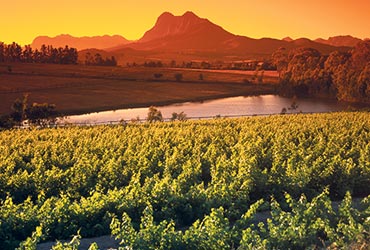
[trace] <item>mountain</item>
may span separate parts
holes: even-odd
[[[349,35],[348,35],[346,36],[339,36],[329,37],[329,39],[327,40],[320,38],[313,40],[316,42],[323,44],[334,46],[338,47],[341,46],[355,47],[358,43],[362,41],[363,40]]]
[[[294,40],[292,38],[288,36],[288,37],[283,38],[282,40],[285,41],[290,42]]]
[[[206,19],[200,18],[192,12],[188,11],[184,15],[180,16],[175,16],[169,12],[165,12],[158,17],[157,21],[152,29],[148,30],[144,35],[138,42],[146,42],[157,39],[170,36],[180,35],[187,34],[189,35],[194,32],[194,28],[197,27],[197,29],[209,28],[212,24]],[[232,35],[224,30],[220,27],[218,27],[218,31],[225,34]]]
[[[289,50],[295,48],[308,45],[326,54],[338,49],[332,46],[312,41],[307,39],[309,41],[300,41],[288,39],[282,40],[267,38],[255,39],[243,36],[235,35],[225,30],[221,27],[204,18],[200,18],[192,12],[187,12],[180,16],[175,16],[168,11],[159,16],[154,26],[143,35],[143,37],[136,42],[109,49],[111,52],[122,53],[128,53],[127,48],[137,51],[144,51],[151,52],[155,51],[160,52],[164,55],[170,53],[174,55],[204,55],[205,57],[224,56],[232,57],[239,56],[254,58],[268,57],[280,47],[284,47]],[[342,48],[347,50],[349,48]]]
[[[146,32],[143,37],[129,47],[141,50],[150,50],[157,49],[169,51],[190,50],[202,51],[219,49],[221,45],[227,41],[235,38],[236,36],[225,30],[221,27],[212,23],[206,19],[200,18],[191,12],[187,12],[181,16],[175,16],[170,13],[166,12],[159,16],[153,28]]]
[[[80,50],[91,48],[100,49],[105,49],[129,43],[130,41],[121,36],[117,35],[112,36],[104,35],[106,36],[80,37],[74,37],[70,35],[59,35],[55,37],[42,36],[36,37],[33,41],[31,45],[32,48],[39,49],[43,44],[47,45],[51,45],[54,47],[63,47],[67,46],[76,48]]]

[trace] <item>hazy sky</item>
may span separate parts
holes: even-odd
[[[128,39],[139,39],[147,30],[153,26],[158,16],[166,10],[176,15],[180,15],[189,10],[201,17],[207,18],[227,30],[235,34],[256,38],[266,37],[281,38],[288,36],[295,38],[303,37],[314,38],[348,34],[362,38],[370,37],[370,0],[266,0],[262,1],[254,0],[10,0],[1,2],[0,17],[0,41],[7,43],[15,41],[21,44],[29,44],[38,35],[54,36],[60,34],[70,34],[76,36],[112,35],[117,34],[121,35]]]

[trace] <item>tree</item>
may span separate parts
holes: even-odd
[[[22,99],[17,98],[13,104],[12,107],[13,113],[12,111],[11,117],[14,122],[19,125],[27,118],[27,114],[26,114],[28,106],[28,94],[24,94]]]
[[[47,63],[48,61],[48,49],[46,45],[44,44],[43,44],[40,49],[41,57],[40,59],[42,60],[39,62],[43,63]]]
[[[281,71],[280,75],[281,83],[281,91],[287,94],[297,95],[301,96],[312,95],[325,94],[329,93],[328,85],[326,84],[328,80],[327,75],[324,69],[324,63],[326,58],[320,54],[320,52],[315,49],[309,48],[299,48],[290,52],[288,57],[288,61],[285,69]]]
[[[181,81],[183,79],[183,75],[181,73],[177,73],[173,76],[175,76],[176,81]]]
[[[67,46],[66,45],[63,51],[63,57],[62,64],[77,64],[78,56],[78,54],[77,49],[73,48],[70,48]]]
[[[0,62],[4,62],[5,60],[5,54],[4,56],[5,50],[5,44],[2,42],[0,42]]]
[[[288,58],[286,49],[283,47],[282,47],[272,54],[272,60],[276,67],[279,74],[279,78],[283,74],[287,67],[288,62]]]
[[[8,56],[8,61],[13,62],[19,62],[21,61],[22,49],[20,45],[14,42],[12,44],[7,46],[6,50],[7,58]]]
[[[87,52],[85,56],[85,65],[93,65],[94,63],[94,59],[90,52]]]
[[[29,124],[43,127],[55,124],[57,117],[61,115],[56,110],[56,105],[52,104],[44,103],[43,104],[33,103],[30,107],[28,104],[28,94],[25,94],[22,99],[17,98],[14,102],[12,106],[12,113],[8,116],[4,116],[0,117],[0,127],[7,128],[12,127],[16,125],[20,126],[23,122],[28,120]]]
[[[370,50],[370,41],[365,41],[360,43],[351,51],[346,53],[340,52],[335,52],[331,53],[325,62],[324,67],[325,70],[330,77],[330,83],[336,90],[337,99],[349,101],[360,101],[369,102],[370,100]]]
[[[103,58],[100,53],[96,53],[93,57],[90,52],[87,52],[85,56],[85,65],[104,66],[117,66],[117,62],[115,57],[113,56],[109,58],[110,57]]]
[[[96,53],[94,57],[94,65],[102,65],[103,63],[103,59],[100,53]]]
[[[43,127],[49,126],[55,124],[56,120],[56,119],[59,114],[56,110],[56,106],[54,104],[42,103],[44,104],[33,103],[27,110],[27,117],[29,121],[30,125],[34,125],[38,126]]]
[[[161,73],[155,73],[154,76],[157,80],[158,79],[162,77],[164,75]]]
[[[187,120],[187,116],[183,111],[179,113],[173,112],[172,114],[171,121],[176,121],[174,120],[183,121]]]
[[[7,45],[1,42],[0,43],[0,62],[24,62],[29,63],[33,62],[40,63],[70,64],[77,64],[78,54],[76,48],[70,48],[67,46],[64,48],[53,48],[53,46],[43,44],[39,50],[33,50],[30,45],[26,45],[23,50],[19,44],[13,42],[12,44]]]
[[[147,121],[150,122],[163,121],[162,113],[157,109],[153,106],[152,105],[149,109],[147,116]]]
[[[22,60],[23,62],[27,62],[28,63],[33,62],[33,51],[30,45],[26,45],[22,53]]]
[[[258,78],[258,83],[261,83],[259,84],[263,83],[263,81],[264,71],[262,70],[260,74],[259,76],[258,74],[257,80]]]
[[[209,62],[202,61],[200,67],[203,69],[210,69],[211,65]]]
[[[370,41],[364,41],[357,44],[355,48],[348,52],[333,52],[328,56],[322,55],[316,49],[308,48],[300,48],[292,50],[287,57],[282,48],[273,54],[273,59],[280,74],[280,91],[285,94],[298,95],[311,95],[328,96],[335,97],[340,100],[349,101],[370,103]]]
[[[110,62],[110,66],[117,66],[117,61],[115,57],[113,56],[112,55]]]
[[[170,67],[173,68],[177,67],[176,66],[176,61],[174,60],[173,59],[170,63]]]

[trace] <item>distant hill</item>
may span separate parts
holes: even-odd
[[[346,36],[340,36],[328,37],[330,38],[326,40],[321,38],[315,39],[314,41],[319,43],[329,45],[339,47],[339,46],[343,46],[354,47],[355,46],[360,42],[364,40],[348,35]]]
[[[99,49],[105,49],[129,43],[130,41],[121,36],[117,35],[112,36],[104,35],[106,36],[80,37],[74,37],[70,35],[59,35],[55,37],[41,36],[37,37],[32,41],[31,47],[35,49],[39,49],[43,44],[47,45],[51,45],[54,47],[63,47],[67,46],[76,48],[80,50],[92,48]]]
[[[350,46],[347,47],[343,46],[334,46],[313,41],[307,38],[298,38],[300,39],[292,40],[290,43],[294,45],[294,47],[304,47],[311,48],[315,49],[319,51],[323,54],[329,54],[334,51],[336,50],[345,51],[350,49]]]
[[[288,37],[283,38],[282,40],[285,41],[290,42],[294,40],[292,38],[288,36]]]
[[[152,53],[155,51],[159,51],[164,54],[168,55],[168,53],[179,54],[189,54],[198,55],[202,54],[206,57],[217,55],[222,56],[241,56],[254,58],[267,57],[279,48],[284,47],[288,50],[304,46],[309,46],[318,50],[322,53],[327,54],[339,48],[325,44],[319,43],[309,40],[296,40],[288,39],[281,40],[269,38],[254,39],[248,37],[235,35],[225,30],[207,19],[201,18],[191,12],[187,12],[180,16],[175,16],[168,11],[159,16],[154,26],[143,35],[143,37],[136,42],[116,47],[110,49],[111,52],[120,53],[128,53],[126,48],[130,48],[134,51],[146,51]],[[347,51],[349,48],[340,48]]]

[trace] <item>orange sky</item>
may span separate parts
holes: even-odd
[[[180,15],[189,10],[221,26],[232,33],[257,38],[265,37],[282,38],[289,35],[293,38],[306,37],[313,39],[319,37],[326,38],[330,36],[348,34],[362,38],[370,37],[370,0],[266,0],[262,1],[250,0],[10,0],[1,2],[0,17],[0,41],[7,43],[15,41],[23,45],[31,43],[34,37],[41,35],[54,36],[60,34],[70,34],[76,36],[112,35],[119,34],[128,39],[139,39],[145,31],[153,26],[158,16],[166,10],[176,15]]]

